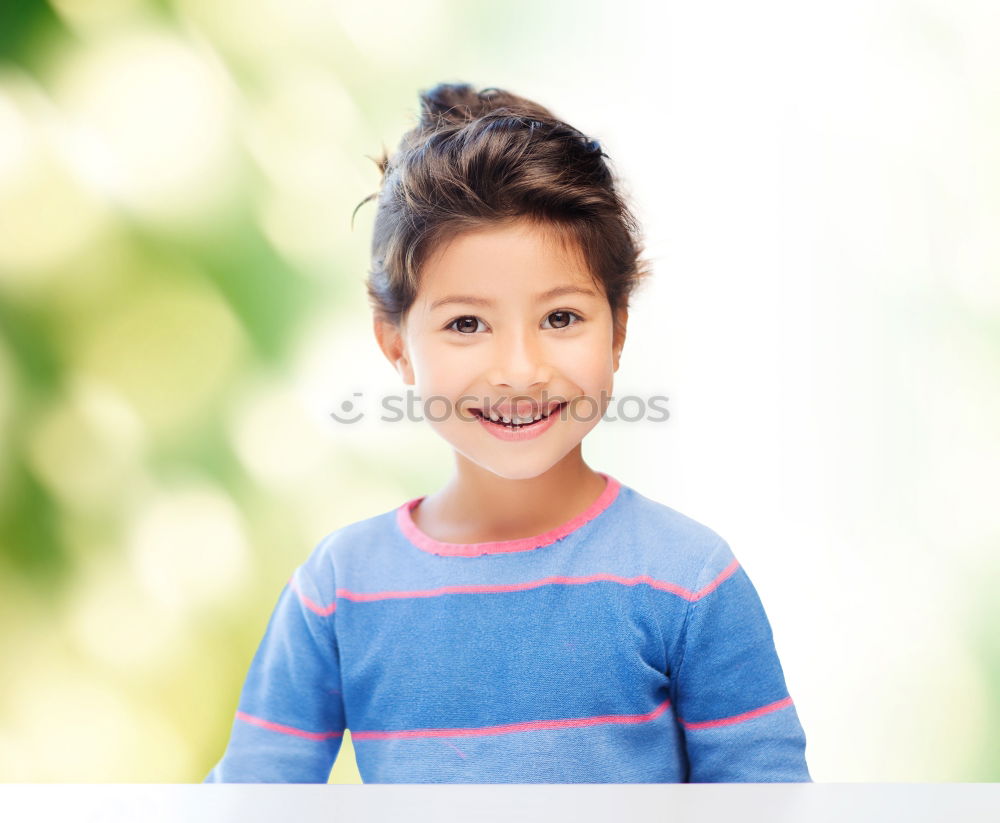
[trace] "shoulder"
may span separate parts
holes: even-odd
[[[329,532],[318,540],[300,567],[301,572],[323,584],[332,586],[334,581],[357,560],[365,558],[369,560],[392,538],[395,527],[396,508],[375,515],[345,524]]]
[[[670,506],[646,496],[624,484],[619,492],[622,496],[618,520],[630,542],[651,568],[694,588],[704,576],[722,571],[734,558],[727,541],[712,528]]]
[[[676,545],[682,545],[695,552],[708,550],[715,547],[722,539],[720,535],[710,527],[670,506],[646,496],[627,485],[621,488],[623,514],[627,516],[630,524],[644,533],[658,535],[661,539]]]

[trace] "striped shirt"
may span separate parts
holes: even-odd
[[[534,537],[490,543],[460,544],[438,542],[418,528],[410,512],[423,498],[334,531],[321,541],[284,586],[245,680],[227,748],[205,782],[325,783],[348,728],[364,783],[548,783],[811,782],[805,758],[805,736],[786,686],[769,623],[757,592],[727,543],[711,529],[602,473],[606,489],[585,512],[560,527]]]

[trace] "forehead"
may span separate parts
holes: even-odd
[[[461,233],[440,245],[428,258],[421,270],[419,298],[428,307],[451,295],[480,295],[490,299],[525,291],[536,294],[556,286],[575,286],[596,292],[600,291],[579,248],[573,241],[550,228],[520,221]]]

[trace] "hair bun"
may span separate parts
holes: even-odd
[[[499,111],[547,120],[555,119],[546,108],[499,88],[489,87],[478,91],[469,83],[440,83],[432,88],[420,93],[421,109],[421,128],[434,129],[447,125],[463,125],[485,115]]]

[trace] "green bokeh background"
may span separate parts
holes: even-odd
[[[447,476],[448,456],[425,435],[336,431],[322,416],[355,388],[349,379],[376,362],[363,288],[373,203],[351,212],[379,183],[373,155],[394,144],[416,114],[416,92],[444,79],[500,86],[592,113],[606,134],[650,133],[649,154],[631,161],[637,188],[652,203],[653,167],[673,145],[621,117],[635,93],[634,123],[652,117],[666,81],[683,88],[685,76],[657,77],[657,35],[691,23],[679,6],[582,2],[480,4],[450,1],[372,4],[302,0],[7,0],[0,5],[0,660],[0,781],[183,782],[202,780],[225,746],[243,677],[284,581],[325,532],[427,492]],[[994,147],[1000,123],[982,28],[998,33],[984,7],[893,3],[896,15],[864,16],[857,4],[845,4],[829,37],[910,56],[898,71],[925,84],[967,89],[965,131],[943,132],[919,222],[884,221],[891,238],[836,234],[824,219],[864,203],[864,193],[847,196],[799,155],[785,168],[810,168],[816,233],[843,269],[807,295],[816,309],[814,383],[783,361],[785,385],[811,385],[814,410],[841,408],[836,428],[790,422],[780,483],[826,491],[822,510],[796,524],[831,565],[810,578],[775,580],[768,602],[790,683],[809,733],[812,772],[816,780],[996,780],[1000,775],[1000,651],[996,589],[1000,343],[997,226],[1000,184]],[[637,486],[664,474],[640,450],[599,440],[596,465]],[[950,161],[967,151],[988,162],[949,200]],[[794,628],[793,611],[819,598],[826,579],[830,602],[849,602],[853,619],[816,611]],[[940,625],[936,648],[955,652],[942,664],[905,627]],[[348,735],[330,782],[360,783]],[[793,477],[797,435],[822,443],[800,457],[811,475]],[[811,102],[819,112],[840,82],[835,70]],[[811,123],[816,145],[853,136]],[[913,204],[907,183],[884,182],[893,202]],[[658,359],[635,343],[635,374]],[[705,29],[732,38],[734,25],[721,15]],[[864,604],[871,604],[870,645],[861,648]],[[946,590],[934,588],[937,567],[951,569]],[[766,11],[778,18],[792,7],[771,2]],[[899,665],[881,670],[880,647]],[[789,337],[779,353],[791,359],[797,344]],[[648,318],[668,299],[652,294]],[[712,3],[706,17],[736,8]],[[602,112],[613,91],[617,115]],[[785,309],[800,311],[789,289]]]

